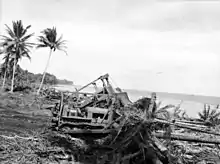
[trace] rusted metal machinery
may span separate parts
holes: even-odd
[[[67,94],[62,93],[61,99],[59,103],[57,103],[53,110],[53,114],[54,116],[53,121],[56,125],[57,129],[69,134],[95,134],[100,134],[109,133],[112,129],[105,128],[120,116],[120,112],[118,112],[120,108],[128,105],[132,103],[129,99],[127,93],[123,92],[119,89],[114,89],[109,81],[109,74],[104,74],[106,75],[101,76],[95,80],[79,89],[75,92],[70,92],[67,96]],[[92,93],[88,92],[81,92],[85,89],[91,86],[92,84],[95,90],[96,91]],[[101,81],[103,87],[97,87],[96,83]],[[119,122],[116,122],[112,125],[116,128]]]

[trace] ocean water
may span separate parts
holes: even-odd
[[[181,109],[186,111],[186,112],[190,117],[194,117],[197,118],[198,116],[198,112],[200,112],[203,110],[204,106],[204,97],[201,98],[201,96],[195,96],[175,94],[163,93],[157,93],[158,101],[161,101],[161,107],[169,104],[178,105],[182,101],[181,105]],[[132,90],[122,90],[128,93],[128,96],[131,101],[134,102],[140,98],[143,97],[149,97],[151,93],[151,92],[146,91]],[[75,91],[75,87],[78,89],[81,87],[66,85],[59,85],[55,87],[55,88],[62,91]],[[207,97],[205,100],[212,103],[211,108],[215,108],[218,103],[220,100],[220,99],[213,100],[213,98]],[[92,88],[88,87],[88,88],[83,89],[83,92],[87,92],[92,93],[94,92],[94,88]]]

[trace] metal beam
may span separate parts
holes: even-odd
[[[110,75],[106,74],[102,76],[101,76],[95,80],[82,87],[79,89],[78,88],[78,92],[91,85],[97,81],[100,80],[108,78],[109,76]]]

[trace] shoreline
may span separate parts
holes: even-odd
[[[181,108],[186,111],[187,114],[191,117],[199,118],[198,117],[198,112],[200,112],[203,110],[204,106],[204,104],[209,104],[213,110],[220,102],[220,98],[218,97],[207,96],[203,96],[180,94],[173,94],[160,92],[156,92],[157,95],[160,102],[161,101],[162,102],[161,106],[164,106],[169,104],[178,105],[182,100]],[[127,92],[129,98],[133,103],[142,97],[150,97],[148,96],[152,93],[148,91],[133,90],[129,89],[130,90],[122,89],[123,91]],[[56,85],[55,88],[62,91],[75,91],[75,89],[74,85]],[[88,88],[88,92],[93,92],[93,88],[91,87],[92,88]],[[77,86],[80,87],[82,86]]]

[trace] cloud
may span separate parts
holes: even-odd
[[[220,19],[220,2],[216,1],[186,1],[182,0],[174,1],[163,0],[165,1],[149,0],[148,1],[142,0],[132,1],[134,0],[113,0],[109,1],[97,0],[92,1],[88,0],[48,0],[46,1],[42,0],[32,1],[33,5],[27,0],[17,0],[13,1],[13,6],[10,5],[11,1],[3,0],[3,10],[7,19],[15,19],[22,18],[34,20],[39,22],[40,21],[49,20],[51,23],[60,21],[65,22],[77,22],[81,23],[86,22],[95,23],[93,22],[112,23],[123,26],[125,28],[131,28],[139,30],[173,31],[174,30],[188,30],[196,32],[200,32],[211,31],[220,29],[220,24],[218,20]],[[7,6],[10,6],[11,10],[7,10]],[[13,10],[13,13],[9,12]]]
[[[145,3],[147,4],[140,4],[138,7],[130,8],[124,11],[121,19],[125,26],[129,26],[130,28],[144,30],[168,31],[179,30],[187,30],[196,32],[205,31],[220,30],[220,24],[218,20],[220,19],[220,11],[218,10],[220,6],[220,2],[216,1],[211,2],[206,1],[202,2],[188,1],[173,1],[169,2],[165,1],[161,1],[159,2],[157,1],[151,4]]]
[[[192,2],[181,0],[175,1],[137,0],[113,0],[109,1],[97,0],[92,1],[78,0],[49,0],[45,1],[41,0],[3,0],[3,10],[2,21],[10,25],[12,20],[22,19],[24,23],[32,25],[31,31],[35,31],[37,36],[41,30],[47,27],[56,26],[59,34],[62,34],[67,41],[68,51],[69,56],[65,56],[63,53],[58,51],[54,53],[48,71],[55,74],[61,78],[67,78],[73,80],[77,84],[84,84],[93,79],[107,72],[111,75],[118,85],[124,88],[133,88],[162,91],[177,92],[202,93],[210,95],[216,94],[216,90],[220,89],[219,85],[220,81],[219,50],[220,37],[219,20],[220,14],[218,2]],[[27,59],[22,60],[21,65],[33,72],[43,72],[48,56],[48,49],[33,51],[31,64]],[[158,75],[157,72],[164,72]]]

